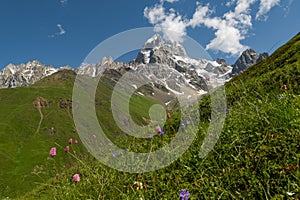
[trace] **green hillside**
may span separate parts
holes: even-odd
[[[70,138],[79,139],[74,129],[72,119],[68,109],[61,109],[58,103],[59,98],[66,100],[71,98],[72,83],[74,76],[70,71],[64,71],[53,75],[28,88],[6,89],[0,90],[1,123],[0,132],[0,155],[5,164],[1,166],[1,197],[9,196],[14,197],[18,195],[20,199],[179,199],[180,192],[184,189],[188,190],[190,194],[190,199],[300,199],[300,90],[300,33],[262,62],[251,67],[242,74],[237,76],[225,85],[227,98],[227,117],[221,136],[213,150],[203,159],[199,158],[198,153],[210,122],[210,99],[208,95],[199,102],[201,120],[196,139],[184,155],[168,167],[152,172],[141,174],[134,174],[119,172],[105,166],[94,159],[85,151],[81,143],[69,145],[77,151],[65,154],[64,148]],[[163,146],[171,140],[180,125],[180,113],[173,111],[164,128],[166,133],[161,136],[155,135],[153,139],[135,139],[122,133],[113,122],[109,101],[113,84],[109,79],[101,79],[96,97],[96,108],[99,120],[109,138],[121,147],[131,151],[144,151],[148,152]],[[145,125],[148,117],[147,111],[149,107],[157,101],[152,99],[138,96],[132,98],[130,110],[135,122]],[[39,111],[31,104],[38,95],[52,102],[49,107],[42,108],[44,115],[40,130],[36,133],[40,117]],[[50,158],[49,151],[52,146],[57,147],[58,156]],[[72,178],[74,174],[79,174],[80,182],[74,182]],[[30,173],[36,168],[42,173]],[[53,126],[56,133],[48,133]],[[75,161],[71,168],[69,164],[70,160]],[[215,137],[214,133],[210,133],[209,137]]]
[[[0,157],[1,161],[0,170],[0,198],[22,196],[37,186],[43,183],[57,173],[69,168],[71,161],[73,166],[77,162],[69,155],[64,152],[64,148],[68,145],[69,138],[73,138],[73,141],[78,140],[79,144],[70,146],[72,151],[76,151],[78,153],[87,154],[86,150],[80,142],[80,139],[76,132],[72,117],[72,90],[76,74],[74,72],[65,70],[56,73],[40,81],[29,87],[16,88],[12,89],[1,89],[0,92],[0,139]],[[106,114],[109,110],[109,102],[105,100],[110,98],[112,85],[109,79],[102,79],[99,84],[99,92],[97,92],[97,99],[102,99],[103,103],[97,110],[101,114],[99,120],[104,121],[101,117],[105,116],[104,125],[106,132],[111,133],[110,137],[121,136],[116,129],[114,123],[107,123],[107,121],[112,115]],[[131,101],[139,107],[132,107],[131,111],[134,115],[141,112],[141,108],[146,108],[154,103],[154,100],[137,96]],[[36,97],[45,99],[48,105],[40,108],[43,115],[42,121],[39,110],[34,104]],[[49,152],[52,147],[58,147],[59,144],[62,148],[56,157],[55,161],[49,157]],[[133,118],[139,123],[145,123],[142,117],[148,118],[148,116],[145,110],[144,115]],[[139,102],[143,102],[143,106],[139,106]]]

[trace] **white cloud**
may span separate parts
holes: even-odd
[[[228,7],[231,7],[236,1],[237,0],[231,0],[227,2],[226,3],[225,5]]]
[[[247,33],[249,28],[252,27],[250,11],[249,8],[251,4],[255,2],[255,0],[245,1],[247,0],[238,0],[237,4],[234,11],[229,11],[221,17],[210,17],[214,12],[208,6],[204,6],[198,5],[197,9],[192,18],[189,22],[189,25],[194,28],[203,25],[208,28],[216,30],[215,34],[215,38],[211,40],[209,44],[206,45],[206,49],[212,49],[210,50],[220,51],[234,55],[238,54],[249,47],[240,43],[245,37],[244,35]]]
[[[150,8],[146,7],[144,10],[144,16],[148,19],[150,23],[154,25],[154,30],[158,32],[162,32],[165,39],[169,40],[173,42],[182,42],[184,37],[186,34],[187,23],[182,17],[182,16],[177,13],[172,9],[170,9],[167,13],[165,10],[163,6],[163,4],[156,4],[154,7]]]
[[[56,25],[59,30],[60,31],[56,33],[48,36],[49,37],[54,38],[56,36],[60,36],[66,34],[66,32],[62,26],[61,24],[58,24]]]
[[[148,17],[149,22],[154,25],[154,24],[158,23],[163,20],[166,16],[165,14],[165,10],[162,4],[157,4],[152,8],[148,8],[147,6],[144,10],[144,15],[147,19]]]
[[[144,16],[148,19],[150,23],[154,25],[154,30],[162,32],[165,38],[171,41],[182,42],[184,37],[187,33],[186,32],[187,27],[191,27],[194,28],[203,26],[215,30],[215,37],[206,45],[206,49],[210,49],[216,51],[220,51],[234,55],[240,54],[243,50],[250,48],[242,43],[252,26],[251,7],[258,1],[260,1],[258,11],[256,14],[256,20],[268,13],[272,7],[278,5],[280,0],[230,0],[225,4],[229,7],[235,5],[232,9],[226,12],[221,16],[213,16],[215,13],[213,9],[210,9],[209,5],[203,5],[199,2],[196,2],[197,7],[191,19],[183,17],[173,9],[166,11],[163,5],[164,1],[175,2],[174,0],[161,0],[160,3],[150,8],[146,7],[144,11]]]
[[[180,0],[165,0],[166,2],[173,3],[178,1]]]
[[[60,31],[60,32],[56,34],[60,35],[64,35],[66,32],[63,28],[61,24],[57,24],[57,26]]]
[[[256,15],[256,19],[259,19],[271,10],[272,8],[280,3],[280,0],[262,0],[260,1],[259,10]],[[266,19],[267,19],[266,15],[265,18]]]

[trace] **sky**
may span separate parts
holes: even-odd
[[[233,64],[244,49],[251,48],[258,52],[266,52],[271,53],[290,39],[300,31],[300,0],[201,0],[197,1],[189,0],[96,0],[25,0],[0,0],[0,22],[1,26],[0,37],[0,69],[11,63],[15,64],[26,63],[33,60],[38,60],[42,63],[56,67],[65,66],[78,67],[89,53],[101,42],[114,35],[133,28],[150,27],[162,34],[166,40],[181,43],[186,35],[191,37],[204,47],[214,60],[220,57],[226,59],[228,64]],[[134,58],[135,54],[130,54],[124,57],[124,62]]]

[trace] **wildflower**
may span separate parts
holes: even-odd
[[[163,130],[161,130],[160,135],[161,136],[166,132]]]
[[[59,178],[59,174],[57,173],[55,177],[56,177],[56,180],[60,179]]]
[[[188,198],[190,195],[189,191],[188,191],[185,189],[184,188],[180,194],[181,200],[188,200]]]
[[[66,146],[65,151],[68,153],[70,149],[69,146]]]
[[[143,189],[143,183],[138,181],[134,181],[134,183],[133,183],[136,189],[136,190],[140,190]]]
[[[206,81],[210,81],[210,77],[208,76],[206,76]]]
[[[287,90],[287,85],[285,84],[283,84],[282,88],[283,90]]]
[[[50,156],[54,157],[56,154],[56,148],[54,147],[52,148],[51,148],[50,152]]]
[[[75,144],[78,144],[78,140],[75,140]]]
[[[160,126],[157,126],[156,128],[156,132],[158,133],[162,133],[160,132],[162,131]]]
[[[93,134],[93,138],[96,138],[96,136],[97,135]]]
[[[112,153],[113,157],[116,157],[116,153],[114,152]]]
[[[154,137],[151,135],[148,137],[151,139]]]
[[[73,177],[73,181],[75,182],[79,182],[80,181],[80,177],[79,174],[75,174]]]
[[[241,69],[240,74],[243,74],[243,70],[242,71]]]
[[[296,193],[293,192],[287,192],[287,195],[292,196]]]
[[[73,143],[73,139],[71,137],[69,140],[69,144],[72,144]]]
[[[212,121],[209,117],[208,121],[211,122]]]
[[[169,112],[167,115],[168,120],[169,119],[171,118],[171,114]]]

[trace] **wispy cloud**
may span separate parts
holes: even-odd
[[[284,5],[285,17],[287,16],[290,10],[290,8],[292,4],[294,1],[295,0],[288,0],[286,5]]]
[[[267,17],[267,16],[264,15],[269,12],[271,9],[272,8],[280,3],[280,0],[261,0],[260,3],[259,10],[256,15],[256,19],[261,19],[263,16],[266,21]]]
[[[60,0],[60,4],[63,6],[65,6],[68,2],[68,0]]]
[[[245,39],[248,32],[252,27],[252,12],[251,8],[258,0],[230,0],[225,4],[232,9],[231,9],[220,16],[213,16],[216,12],[207,5],[202,5],[198,1],[196,4],[196,9],[191,19],[187,19],[172,9],[166,11],[164,7],[164,1],[168,0],[161,0],[159,4],[156,4],[152,7],[146,7],[144,10],[144,15],[154,27],[155,31],[162,32],[165,38],[171,41],[182,42],[188,26],[194,28],[203,26],[215,30],[215,37],[206,45],[206,49],[217,51],[221,51],[228,54],[235,55],[240,53],[249,47],[241,43]],[[264,16],[275,6],[279,4],[280,0],[261,0],[257,11],[255,20],[259,20],[263,16]],[[174,2],[173,0],[168,1]]]
[[[166,2],[173,3],[178,1],[180,0],[165,0]]]
[[[56,36],[61,36],[65,34],[66,34],[66,32],[62,26],[61,24],[57,24],[57,27],[59,30],[60,31],[54,34],[48,36],[52,38]]]
[[[61,24],[57,24],[58,29],[59,27],[60,32],[56,34],[60,35],[64,35],[66,32],[63,28]]]

